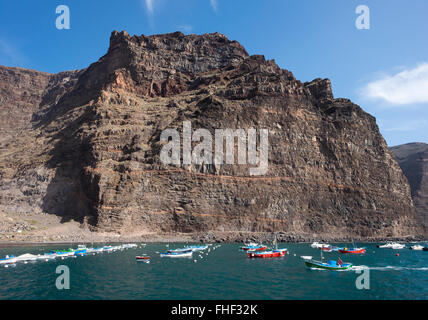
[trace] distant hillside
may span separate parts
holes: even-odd
[[[389,148],[394,154],[398,162],[410,184],[412,197],[418,214],[421,218],[424,224],[426,230],[428,230],[428,144],[422,143],[410,143]]]

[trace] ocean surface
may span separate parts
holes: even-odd
[[[267,259],[249,259],[245,253],[239,250],[240,244],[212,244],[210,251],[194,252],[192,258],[160,258],[159,252],[184,246],[184,244],[148,244],[144,247],[94,255],[41,262],[18,263],[7,268],[0,266],[0,299],[176,299],[278,299],[282,300],[301,299],[428,299],[428,252],[408,250],[409,244],[403,250],[380,249],[374,244],[357,244],[367,248],[367,253],[363,255],[354,255],[334,253],[324,253],[324,260],[336,260],[340,256],[343,262],[352,262],[356,268],[346,271],[333,271],[308,269],[300,256],[312,256],[320,259],[320,250],[311,248],[308,244],[288,244],[279,244],[279,248],[288,248],[289,254],[284,257]],[[0,248],[0,257],[12,254],[16,256],[25,253],[40,254],[55,249],[67,249],[67,246],[22,247]],[[56,273],[56,268],[61,265],[68,266],[70,273],[70,289],[56,289],[56,278],[62,275]],[[135,255],[148,254],[151,258],[150,263],[136,262]],[[368,273],[356,273],[362,266],[370,267]],[[369,284],[369,289],[358,289],[356,283]],[[365,281],[361,280],[360,276],[365,276]]]

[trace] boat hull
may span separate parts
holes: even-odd
[[[247,252],[247,256],[250,258],[268,258],[283,257],[287,251],[288,250],[273,250],[275,251],[256,252]]]
[[[258,247],[241,247],[241,250],[248,251],[263,251],[267,249],[267,247],[265,246],[262,246]]]
[[[364,254],[366,251],[367,250],[363,248],[359,248],[357,249],[339,249],[338,252],[341,253],[358,254]]]
[[[329,270],[346,270],[352,268],[352,264],[344,264],[341,266],[334,266],[322,263],[311,261],[305,261],[306,266],[310,268],[317,268]]]

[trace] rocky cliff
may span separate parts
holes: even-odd
[[[0,110],[2,117],[2,138],[0,146],[0,210],[5,214],[34,212],[59,216],[63,221],[76,220],[99,231],[134,232],[253,231],[283,231],[287,233],[310,235],[372,237],[401,237],[420,234],[407,181],[380,134],[374,118],[348,99],[335,99],[329,79],[318,79],[305,83],[296,80],[291,72],[279,68],[274,61],[259,55],[250,56],[238,42],[228,40],[223,34],[187,35],[178,33],[150,36],[131,36],[124,32],[114,32],[111,36],[108,53],[84,70],[51,74],[6,67],[0,67]],[[164,145],[160,140],[161,133],[169,127],[182,133],[183,121],[191,121],[192,130],[204,128],[214,135],[216,129],[269,129],[268,168],[264,175],[250,176],[249,169],[255,165],[237,163],[216,165],[200,164],[166,165],[160,161],[160,153]]]
[[[425,229],[425,233],[427,233],[428,227],[428,144],[422,143],[410,143],[393,147],[390,148],[407,178],[411,188],[411,192],[414,204],[419,218]]]

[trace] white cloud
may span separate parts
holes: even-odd
[[[218,10],[218,0],[210,0],[210,4],[214,11],[217,12]]]
[[[392,105],[400,105],[422,103],[428,103],[428,63],[423,63],[412,69],[406,69],[394,75],[388,75],[367,84],[362,91],[363,96],[373,99],[380,99]]]
[[[156,0],[145,0],[145,4],[147,9],[149,13],[150,14],[152,15],[154,11],[154,1]]]

